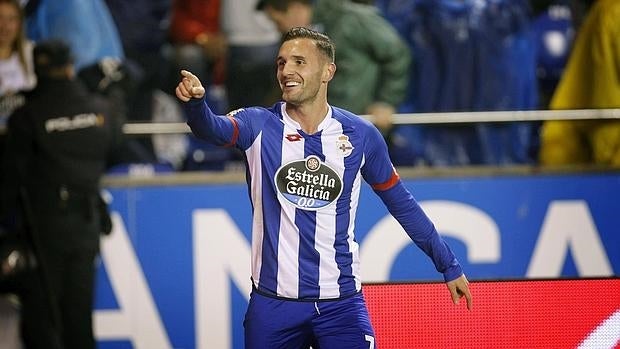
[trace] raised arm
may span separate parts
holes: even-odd
[[[214,114],[205,101],[205,88],[200,81],[197,76],[186,70],[181,70],[181,80],[175,90],[177,97],[184,102],[182,105],[187,117],[187,123],[196,137],[216,145],[225,146],[236,146],[239,133],[239,123],[231,117]]]

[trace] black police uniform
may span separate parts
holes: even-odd
[[[9,119],[4,170],[7,178],[3,189],[6,201],[17,197],[17,187],[26,187],[34,219],[33,228],[38,246],[40,263],[47,276],[45,285],[36,277],[21,295],[22,307],[22,335],[26,348],[46,348],[87,349],[95,347],[92,328],[92,315],[95,266],[94,261],[99,250],[100,216],[97,206],[101,178],[110,159],[121,143],[121,130],[111,113],[107,102],[92,94],[77,80],[58,80],[44,79],[27,99],[26,105],[16,111]],[[49,303],[49,295],[54,301]]]

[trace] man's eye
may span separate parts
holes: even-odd
[[[298,60],[295,62],[299,65],[306,63],[302,60]]]

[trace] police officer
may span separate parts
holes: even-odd
[[[44,272],[43,277],[34,278],[20,294],[22,305],[22,336],[26,348],[87,349],[95,347],[92,325],[92,314],[95,267],[94,262],[99,250],[99,240],[101,229],[101,216],[98,204],[101,177],[116,151],[123,144],[121,131],[106,101],[92,94],[76,79],[70,49],[62,41],[47,41],[37,44],[33,53],[38,85],[27,99],[26,104],[15,112],[9,120],[4,169],[6,176],[2,191],[5,210],[17,201],[19,187],[26,190],[32,219],[30,223],[38,252],[39,265]]]

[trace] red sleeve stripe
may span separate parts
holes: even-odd
[[[229,116],[228,117],[233,125],[233,131],[232,138],[230,142],[226,144],[224,144],[224,147],[231,147],[235,145],[238,139],[239,133],[238,125],[236,121],[233,117]]]
[[[399,182],[400,178],[396,171],[394,170],[393,169],[392,176],[385,182],[372,185],[372,189],[380,191],[385,191],[393,187]]]

